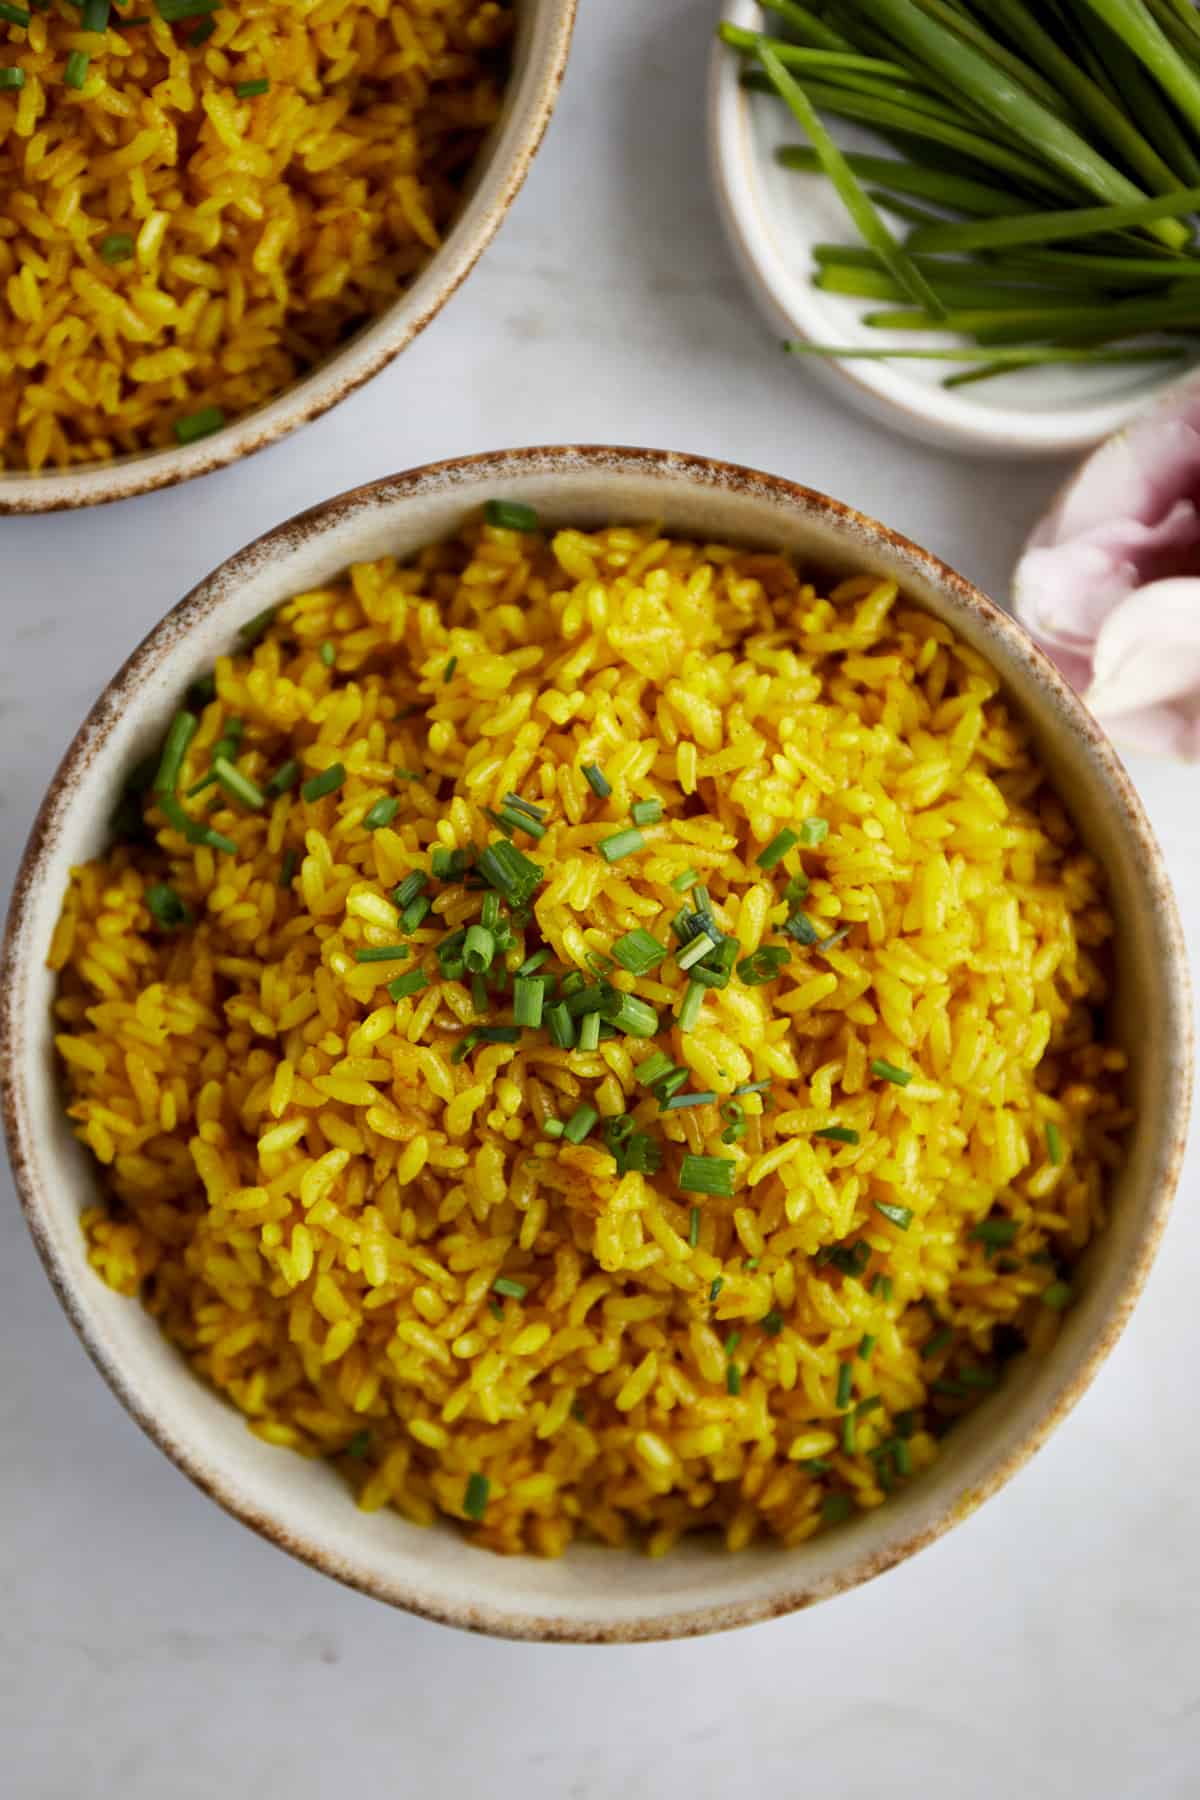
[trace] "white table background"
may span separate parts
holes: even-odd
[[[1195,1368],[1200,1242],[1198,1151],[1143,1305],[1095,1387],[1037,1461],[976,1517],[904,1568],[811,1613],[714,1640],[622,1650],[505,1645],[426,1625],[341,1589],[267,1546],[193,1490],[131,1423],[94,1372],[52,1299],[4,1174],[0,1199],[0,1794],[15,1800],[316,1800],[337,1794],[541,1800],[709,1800],[764,1795],[903,1800],[1183,1800],[1200,1792],[1200,1467]],[[0,886],[7,887],[37,802],[75,725],[105,679],[166,608],[225,555],[285,516],[350,485],[438,457],[525,442],[608,441],[714,453],[820,486],[915,537],[1000,597],[1022,535],[1063,474],[1057,466],[974,463],[922,450],[845,415],[782,356],[752,314],[719,234],[706,183],[702,121],[708,0],[584,0],[566,87],[541,156],[501,235],[458,297],[396,365],[327,418],[244,465],[175,491],[88,513],[0,523]],[[1136,760],[1132,768],[1165,845],[1195,949],[1200,943],[1200,813],[1190,772]]]

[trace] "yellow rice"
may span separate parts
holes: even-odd
[[[783,557],[672,540],[642,527],[530,536],[477,523],[403,567],[381,560],[287,603],[253,651],[224,658],[183,772],[185,787],[201,778],[230,715],[247,722],[238,768],[261,783],[290,755],[311,775],[341,760],[345,785],[316,802],[288,792],[257,813],[218,799],[212,822],[238,844],[236,857],[189,845],[151,812],[157,838],[76,870],[50,957],[61,973],[58,1038],[76,1130],[102,1166],[104,1199],[84,1219],[93,1266],[122,1293],[138,1294],[182,1353],[270,1442],[334,1459],[365,1507],[464,1519],[471,1475],[490,1484],[478,1541],[496,1550],[559,1554],[575,1534],[664,1551],[686,1531],[715,1527],[733,1550],[765,1535],[792,1545],[928,1465],[945,1428],[980,1396],[1017,1343],[1051,1344],[1074,1260],[1104,1220],[1106,1172],[1120,1154],[1122,1056],[1097,1036],[1109,922],[1100,872],[1075,835],[986,663],[886,583],[854,578],[823,599]],[[393,888],[437,847],[483,846],[498,835],[487,814],[512,789],[547,809],[546,837],[527,847],[546,875],[508,966],[542,943],[579,969],[636,925],[669,942],[680,873],[695,868],[743,954],[781,938],[787,879],[808,871],[807,915],[839,943],[800,949],[772,985],[710,991],[691,1034],[672,1029],[686,979],[667,959],[649,977],[613,976],[658,1009],[661,1046],[723,1100],[747,1082],[745,1138],[728,1146],[718,1105],[663,1113],[635,1075],[651,1044],[619,1035],[592,1052],[556,1050],[543,1030],[451,1057],[476,1017],[468,985],[438,982],[431,945],[480,912],[479,892],[442,883],[415,943],[433,986],[393,1004],[385,984],[410,963],[356,963],[355,948],[397,941]],[[577,1147],[542,1132],[587,1097],[605,1119],[626,1110],[667,1148],[660,1174],[619,1176],[598,1132]],[[697,1199],[675,1185],[684,1151],[734,1159],[734,1199]],[[596,847],[654,794],[665,808],[642,850],[608,867]],[[830,832],[765,874],[755,859],[779,830],[816,817]],[[142,892],[166,877],[195,913],[194,929],[154,928]],[[366,809],[393,792],[401,805],[390,827],[366,831]],[[580,771],[594,762],[613,787],[600,802]],[[877,1058],[914,1074],[907,1087],[878,1078]],[[1008,1231],[1000,1247],[973,1234],[984,1219]],[[288,848],[301,855],[291,886],[278,885]],[[815,1137],[830,1124],[858,1133],[856,1144]],[[498,1275],[528,1290],[522,1300],[496,1296]],[[913,1213],[905,1230],[879,1204]]]
[[[124,11],[149,22],[123,27],[115,5],[105,32],[84,32],[72,0],[53,0],[24,27],[0,22],[0,63],[24,72],[22,89],[0,89],[0,468],[62,467],[173,443],[175,422],[214,406],[231,419],[271,399],[390,303],[437,247],[483,134],[498,115],[512,21],[510,0],[241,0],[211,14],[212,35],[192,41],[204,18],[165,23],[154,0],[126,0]],[[64,82],[72,52],[89,57],[81,89]],[[132,253],[107,261],[101,246],[116,237],[132,239]],[[270,91],[242,99],[235,87],[266,78]]]

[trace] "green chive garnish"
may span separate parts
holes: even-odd
[[[403,911],[401,917],[401,923],[404,930],[411,933],[417,930],[430,910],[431,902],[422,894],[412,901]]]
[[[719,1157],[690,1155],[683,1157],[678,1180],[678,1187],[682,1191],[724,1198],[733,1198],[734,1163],[729,1159]]]
[[[1060,1130],[1056,1123],[1051,1121],[1046,1124],[1045,1133],[1048,1159],[1052,1165],[1059,1166],[1063,1161],[1063,1145]]]
[[[448,684],[452,679],[457,667],[458,660],[457,656],[451,656],[444,667],[442,678],[444,683]]]
[[[735,1363],[731,1362],[727,1364],[726,1375],[726,1389],[728,1394],[735,1397],[741,1394],[741,1370]]]
[[[952,1341],[954,1333],[951,1326],[943,1326],[932,1335],[922,1347],[920,1352],[922,1359],[928,1360],[934,1357]]]
[[[539,525],[537,512],[533,508],[523,503],[503,500],[489,500],[484,507],[484,516],[487,523],[497,528],[529,533],[537,531]]]
[[[677,1015],[679,1027],[683,1032],[690,1032],[697,1023],[706,991],[704,984],[693,979],[689,984]]]
[[[31,18],[30,12],[24,8],[10,3],[6,0],[0,0],[0,20],[25,28],[29,25]]]
[[[1063,1311],[1069,1306],[1073,1298],[1073,1291],[1069,1284],[1062,1281],[1056,1281],[1043,1290],[1040,1297],[1043,1304],[1057,1311]]]
[[[801,910],[792,914],[783,925],[783,931],[804,947],[811,947],[820,941],[821,933],[806,914]]]
[[[768,1091],[771,1085],[770,1080],[762,1080],[738,1085],[733,1091],[734,1097],[741,1097],[751,1093],[760,1093]]]
[[[907,1087],[913,1078],[913,1072],[902,1069],[884,1059],[874,1059],[870,1065],[872,1073],[877,1077],[888,1082],[901,1087]]]
[[[800,829],[799,840],[804,847],[815,847],[823,843],[828,835],[829,829],[828,822],[820,818],[811,818],[802,822]]]
[[[1009,1219],[987,1219],[976,1225],[970,1234],[972,1238],[994,1248],[1011,1244],[1018,1234],[1019,1226],[1017,1221]]]
[[[493,1291],[505,1297],[520,1301],[524,1300],[528,1292],[526,1285],[512,1278],[502,1276],[495,1279],[492,1285]]]
[[[392,898],[396,906],[402,911],[424,891],[428,884],[424,871],[412,870],[398,885],[393,891]]]
[[[747,986],[765,985],[776,979],[791,958],[791,953],[783,946],[763,946],[737,963],[737,972],[740,979]]]
[[[175,714],[167,731],[153,784],[155,793],[160,797],[173,795],[177,789],[185,754],[198,727],[198,719],[186,709]]]
[[[714,1103],[718,1097],[715,1091],[699,1091],[688,1093],[681,1093],[670,1096],[662,1101],[662,1111],[689,1109]]]
[[[483,879],[505,899],[511,908],[517,909],[525,906],[545,878],[541,866],[533,862],[507,840],[501,839],[489,845],[479,858],[478,869]]]
[[[270,88],[270,80],[265,78],[258,78],[237,83],[234,90],[237,97],[243,99],[251,98],[267,93]]]
[[[685,893],[699,880],[699,874],[694,868],[688,868],[672,880],[670,885],[676,892]]]
[[[639,927],[617,940],[612,949],[613,958],[625,969],[636,976],[646,975],[666,957],[666,949],[651,933]]]
[[[671,1072],[674,1067],[672,1060],[661,1051],[655,1051],[636,1066],[635,1074],[640,1084],[649,1086]]]
[[[496,941],[493,933],[481,925],[473,924],[468,928],[463,955],[467,970],[473,974],[483,974],[490,968],[496,952]]]
[[[599,1113],[593,1106],[585,1102],[579,1105],[565,1124],[563,1135],[565,1140],[576,1145],[581,1144],[598,1121]]]
[[[296,760],[287,760],[267,782],[265,791],[268,796],[276,797],[294,788],[301,776],[301,766]]]
[[[589,785],[596,796],[601,799],[607,799],[613,790],[597,764],[593,764],[582,765],[582,772]]]
[[[102,260],[111,265],[131,259],[134,253],[134,239],[130,234],[119,233],[109,235],[102,239],[99,245],[99,253]],[[2,78],[5,71],[0,71],[0,85],[23,85],[23,73],[21,83],[3,83]]]
[[[413,996],[429,987],[429,978],[421,970],[413,970],[395,978],[387,983],[387,991],[392,1001],[399,1001]]]
[[[874,1206],[879,1213],[901,1231],[909,1231],[914,1215],[911,1209],[906,1207],[875,1201]]]
[[[26,79],[24,69],[13,66],[0,67],[0,90],[19,90],[24,87]],[[132,240],[121,240],[128,241],[130,248],[125,254],[132,254]],[[105,257],[105,260],[120,260],[120,257]],[[106,239],[105,243],[115,242],[115,239]],[[102,257],[104,254],[104,244],[101,248]]]
[[[857,1145],[860,1141],[860,1134],[853,1129],[834,1126],[817,1129],[813,1134],[814,1138],[850,1145]]]
[[[166,930],[173,930],[190,922],[192,916],[189,909],[174,890],[168,884],[158,883],[147,888],[143,896],[144,902],[156,922]]]
[[[801,841],[800,837],[789,828],[785,828],[776,835],[756,858],[757,866],[766,871],[773,869],[796,844]]]
[[[550,958],[552,953],[549,948],[544,948],[529,956],[515,972],[518,977],[527,977],[532,975],[544,965]]]
[[[81,29],[87,32],[103,32],[107,29],[110,10],[111,0],[84,0],[81,18]]]
[[[407,943],[382,946],[361,946],[355,949],[355,961],[360,964],[368,964],[407,959],[411,953],[411,948]]]
[[[601,1018],[598,1012],[592,1012],[583,1016],[579,1023],[578,1034],[578,1048],[584,1052],[595,1052],[598,1048],[600,1038]]]
[[[869,1360],[876,1346],[877,1338],[870,1334],[864,1334],[859,1344],[857,1354],[860,1359],[865,1361]]]
[[[399,808],[399,800],[393,796],[385,796],[375,801],[364,816],[363,826],[369,833],[390,825],[394,819]]]
[[[367,1430],[359,1430],[347,1443],[345,1453],[356,1460],[362,1460],[367,1454],[371,1441],[371,1432]]]
[[[689,1246],[694,1249],[698,1247],[701,1227],[701,1207],[694,1206],[690,1209],[689,1220],[689,1231],[688,1238]]]
[[[600,840],[597,847],[606,861],[611,864],[630,854],[640,851],[645,848],[645,840],[641,831],[635,828],[628,828]]]
[[[341,787],[346,777],[344,766],[339,762],[335,762],[321,772],[304,782],[301,787],[302,798],[307,802],[315,802],[331,794]]]
[[[190,444],[221,429],[226,423],[225,414],[220,407],[210,406],[175,421],[173,429],[177,440],[181,445]]]
[[[540,1027],[542,1021],[545,987],[544,981],[518,975],[513,982],[513,1020],[518,1026],[530,1028]]]
[[[474,1034],[479,1042],[498,1044],[514,1044],[520,1041],[522,1034],[521,1028],[515,1025],[488,1025],[480,1028]]]
[[[477,1522],[482,1521],[487,1507],[490,1490],[490,1483],[487,1477],[478,1472],[472,1472],[467,1482],[463,1503],[463,1510],[467,1517]],[[160,7],[164,0],[159,0]]]
[[[223,756],[218,755],[213,758],[212,771],[217,781],[227,793],[249,809],[260,810],[265,804],[265,796],[260,788]]]
[[[853,1502],[849,1495],[840,1492],[828,1494],[822,1502],[821,1515],[824,1524],[833,1525],[845,1522],[853,1513]]]
[[[780,1334],[783,1328],[784,1320],[781,1312],[773,1309],[761,1321],[761,1327],[768,1335],[775,1336]]]
[[[849,1405],[851,1397],[853,1380],[853,1365],[848,1362],[844,1362],[840,1365],[837,1383],[835,1401],[836,1406],[840,1409],[844,1409]]]
[[[156,9],[160,18],[169,23],[175,23],[214,12],[221,9],[224,0],[155,0]]]
[[[575,1023],[565,1003],[560,1003],[549,1010],[546,1016],[547,1026],[552,1043],[559,1049],[569,1049],[574,1046],[576,1033]]]
[[[616,993],[599,1008],[604,1017],[619,1031],[631,1036],[642,1038],[651,1038],[657,1033],[659,1025],[658,1015],[648,1003],[632,995]]]
[[[717,1299],[724,1285],[724,1278],[720,1276],[716,1276],[713,1280],[710,1286],[709,1293],[709,1302],[714,1303]]]
[[[557,1139],[562,1137],[565,1129],[562,1121],[555,1117],[548,1117],[543,1123],[542,1130],[544,1135],[553,1139]]]
[[[636,827],[660,822],[664,811],[662,801],[657,798],[649,798],[635,803],[631,806],[630,817]]]
[[[278,880],[278,886],[282,889],[290,888],[300,861],[300,852],[294,848],[287,850],[282,858]]]

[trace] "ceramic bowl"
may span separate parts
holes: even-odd
[[[366,486],[301,515],[235,555],[168,614],[106,688],[70,747],[39,814],[17,881],[0,980],[0,1065],[11,1154],[29,1224],[58,1296],[95,1362],[125,1406],[183,1471],[238,1518],[318,1568],[372,1595],[444,1622],[513,1637],[613,1643],[702,1633],[779,1615],[838,1593],[911,1555],[968,1514],[1011,1476],[1065,1417],[1118,1337],[1146,1276],[1176,1185],[1189,1109],[1191,1007],[1179,922],[1158,848],[1122,767],[1094,721],[1018,626],[934,556],[832,499],[771,476],[698,458],[640,450],[574,447],[510,451],[435,465]],[[783,549],[822,574],[866,571],[898,580],[914,600],[948,623],[998,670],[1089,845],[1107,868],[1117,928],[1116,1033],[1132,1052],[1131,1089],[1139,1120],[1113,1194],[1112,1222],[1085,1262],[1078,1298],[1050,1355],[1014,1362],[1001,1389],[948,1438],[936,1467],[884,1507],[791,1551],[765,1545],[732,1556],[708,1542],[687,1541],[662,1560],[581,1544],[559,1561],[499,1557],[468,1545],[453,1528],[419,1529],[392,1512],[360,1513],[331,1467],[274,1449],[251,1435],[239,1415],[197,1380],[140,1307],[107,1288],[86,1262],[78,1215],[96,1196],[96,1168],[69,1133],[53,1065],[51,1010],[54,983],[44,961],[70,866],[101,852],[106,821],[127,770],[156,745],[184,687],[233,645],[238,625],[295,592],[321,585],[353,561],[412,552],[454,531],[487,497],[528,501],[548,524],[659,520],[672,531]]]
[[[739,84],[741,58],[715,40],[710,65],[708,128],[710,166],[717,203],[733,253],[757,307],[778,339],[877,348],[889,341],[908,349],[918,342],[953,347],[954,336],[888,335],[861,322],[880,305],[826,293],[812,287],[813,246],[823,242],[856,243],[858,236],[826,179],[784,169],[775,158],[780,146],[805,142],[802,130],[775,97],[749,92]],[[797,360],[796,379],[804,369],[869,418],[926,443],[982,455],[1049,456],[1088,448],[1121,427],[1152,393],[1180,372],[1178,363],[1036,368],[959,390],[945,390],[941,381],[958,364],[808,359]],[[725,0],[721,17],[745,29],[764,30],[764,14],[756,0]],[[848,146],[889,154],[879,138],[837,125],[834,133]]]
[[[493,237],[525,179],[551,117],[564,75],[577,0],[516,0],[517,23],[512,70],[500,118],[485,143],[470,174],[463,206],[441,245],[409,287],[383,313],[336,352],[272,400],[191,445],[150,451],[60,472],[0,472],[0,515],[48,512],[100,504],[167,487],[226,466],[269,445],[330,409],[390,363],[431,321],[462,284]]]

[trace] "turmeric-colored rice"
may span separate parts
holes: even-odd
[[[437,247],[484,134],[498,116],[512,26],[511,0],[243,0],[169,22],[156,0],[113,0],[105,30],[86,31],[74,0],[51,0],[22,24],[0,21],[0,62],[23,86],[0,86],[0,469],[66,467],[186,440],[273,398],[394,300]]]
[[[178,783],[187,810],[235,845],[235,854],[187,842],[145,795],[147,831],[75,873],[50,957],[61,972],[58,1039],[76,1131],[100,1164],[102,1199],[84,1218],[93,1266],[118,1290],[139,1295],[181,1353],[272,1443],[332,1458],[365,1507],[460,1519],[492,1550],[558,1555],[576,1534],[663,1553],[685,1532],[714,1527],[732,1550],[765,1536],[793,1545],[921,1473],[948,1426],[999,1381],[1014,1349],[1053,1343],[1079,1254],[1104,1221],[1107,1172],[1120,1155],[1122,1054],[1104,1043],[1105,890],[986,663],[885,581],[853,578],[824,599],[784,557],[674,540],[642,527],[540,534],[474,522],[406,567],[381,560],[285,604],[256,645],[221,659]],[[512,838],[543,880],[476,994],[469,973],[442,976],[436,948],[494,904],[470,869],[426,884],[431,911],[403,926],[393,890],[449,852],[504,841],[492,818],[513,792],[545,817]],[[557,1047],[543,1023],[506,1042],[517,968],[545,947],[540,975],[636,995],[658,1016],[653,1038],[603,1032],[593,1050]],[[705,987],[690,1031],[676,1020],[690,981],[670,922],[703,895],[740,962],[728,985]],[[239,775],[261,790],[290,758],[304,782],[341,763],[345,779],[319,799],[286,784],[258,810],[203,782],[220,738]],[[608,1121],[624,1116],[663,1152],[658,1173],[619,1172]],[[655,1054],[681,1067],[682,1091],[717,1099],[664,1110],[638,1071]],[[684,1155],[728,1159],[731,1199],[681,1189]],[[609,963],[614,943],[641,927],[667,952],[645,976]],[[663,813],[616,862],[597,849],[655,797]],[[774,979],[747,986],[745,958],[767,945],[791,951]],[[145,904],[167,884],[191,919],[163,928]],[[600,1116],[579,1144],[554,1134],[584,1104]],[[429,984],[390,999],[387,984],[417,966]],[[404,944],[408,955],[360,962],[356,952]]]

